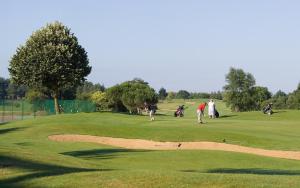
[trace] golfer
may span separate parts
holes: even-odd
[[[213,100],[211,98],[208,104],[208,112],[209,118],[215,118],[215,104]]]
[[[198,123],[202,123],[201,124],[203,123],[203,119],[202,121],[204,115],[204,111],[207,104],[206,102],[201,104],[200,104],[197,109],[197,111]]]
[[[150,120],[153,121],[155,120],[154,115],[156,111],[156,106],[152,105],[148,105],[150,106],[148,107]]]

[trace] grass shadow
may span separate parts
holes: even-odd
[[[3,125],[8,124],[8,122],[0,122],[0,126]]]
[[[76,157],[87,159],[110,159],[118,157],[125,154],[129,152],[146,152],[149,150],[140,150],[122,149],[94,149],[92,150],[87,150],[75,151],[60,153],[61,154]]]
[[[0,135],[3,134],[9,133],[12,132],[22,130],[26,128],[24,127],[19,128],[21,127],[19,127],[15,127],[17,128],[10,128],[4,129],[0,129]]]
[[[32,173],[26,173],[25,175],[21,175],[0,180],[0,187],[15,187],[19,188],[24,187],[21,183],[28,181],[38,178],[48,177],[52,176],[56,176],[73,173],[87,172],[100,171],[111,171],[114,169],[97,169],[81,168],[69,167],[51,164],[42,163],[18,158],[9,156],[6,156],[0,155],[0,169],[7,168],[16,168],[30,171]]]
[[[232,115],[223,115],[219,117],[220,119],[224,118],[228,118],[237,116],[239,115],[234,115],[236,114]]]
[[[182,170],[182,172],[199,173],[207,173],[226,174],[247,174],[264,175],[287,175],[296,176],[300,175],[300,170],[288,170],[270,169],[252,168],[239,169],[227,168],[222,168],[218,169],[214,169],[206,171],[188,170]]]
[[[283,110],[279,110],[277,111],[273,111],[273,114],[282,113],[286,113],[288,111]]]

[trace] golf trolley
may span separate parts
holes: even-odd
[[[174,117],[183,117],[184,115],[184,105],[181,105],[181,107],[180,105],[174,113]]]

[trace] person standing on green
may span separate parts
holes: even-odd
[[[207,104],[206,102],[201,104],[200,104],[197,109],[197,111],[198,123],[201,123],[202,125],[203,121],[204,111]]]

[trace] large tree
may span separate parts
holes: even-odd
[[[106,94],[109,105],[116,111],[125,111],[123,110],[129,111],[129,112],[134,114],[139,113],[141,109],[146,105],[144,104],[156,104],[158,101],[158,96],[155,92],[155,90],[148,85],[148,83],[140,79],[133,79],[135,80],[123,82],[119,85],[114,86],[106,90]]]
[[[252,110],[254,102],[252,97],[254,90],[253,88],[255,84],[255,80],[251,73],[246,73],[241,69],[230,68],[230,72],[226,75],[226,79],[227,85],[224,86],[224,99],[226,102],[228,106],[230,106],[233,111],[245,111]]]
[[[125,82],[120,85],[123,89],[122,97],[121,98],[122,102],[127,109],[128,109],[130,113],[140,113],[141,109],[146,105],[144,104],[156,104],[158,101],[158,97],[154,89],[149,86],[148,83],[141,80],[133,79],[135,80]]]
[[[83,47],[79,44],[77,39],[71,30],[58,21],[53,23],[49,24],[33,33],[24,45],[20,46],[17,50],[15,55],[11,58],[9,71],[14,82],[25,85],[31,88],[46,88],[51,94],[54,99],[56,113],[59,113],[58,98],[60,92],[65,89],[75,87],[79,85],[84,81],[86,76],[91,72],[91,67],[87,64],[89,64],[87,53]]]

